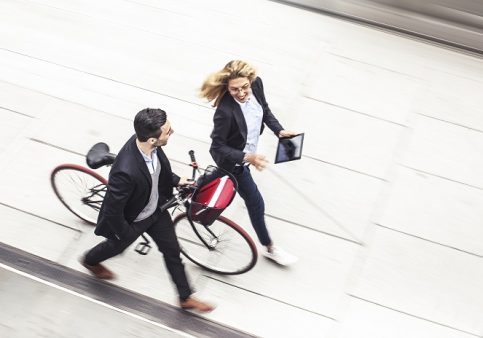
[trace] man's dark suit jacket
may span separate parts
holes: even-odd
[[[232,171],[236,164],[240,164],[243,162],[244,154],[243,150],[247,141],[247,125],[240,106],[230,94],[226,92],[220,102],[214,114],[214,128],[211,135],[212,141],[210,149],[210,153],[218,166],[228,171]],[[261,126],[260,135],[263,131],[265,123],[278,137],[279,132],[284,129],[272,113],[265,98],[262,80],[258,77],[251,83],[252,92],[263,109],[263,121]]]
[[[134,134],[122,148],[116,158],[112,166],[109,176],[107,191],[101,207],[95,232],[96,235],[100,235],[112,239],[124,239],[129,234],[131,225],[135,219],[148,203],[151,191],[152,179],[146,164],[136,144],[136,137]],[[169,161],[161,148],[157,147],[157,155],[161,169],[158,186],[159,192],[158,206],[162,204],[173,195],[173,187],[177,185],[180,179],[178,176],[172,173]]]

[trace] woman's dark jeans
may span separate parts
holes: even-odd
[[[245,202],[251,222],[262,245],[266,246],[272,243],[266,226],[264,213],[265,211],[264,200],[258,189],[256,184],[253,179],[250,170],[248,166],[238,166],[232,171],[238,183],[238,190],[239,194]]]

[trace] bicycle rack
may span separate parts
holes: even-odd
[[[137,244],[136,248],[135,246],[135,251],[140,254],[143,255],[147,255],[149,252],[151,248],[150,241],[143,235],[140,236],[142,237],[144,241]]]

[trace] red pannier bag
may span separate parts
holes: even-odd
[[[211,225],[224,210],[224,209],[230,205],[235,196],[237,187],[236,180],[229,174],[224,174],[217,168],[213,171],[209,172],[210,169],[207,169],[208,174],[203,175],[198,181],[198,188],[193,194],[188,212],[192,221],[199,223],[205,226]]]

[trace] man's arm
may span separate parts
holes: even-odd
[[[124,217],[124,208],[132,193],[133,189],[133,184],[130,177],[126,173],[118,172],[111,175],[110,174],[107,191],[104,201],[103,214],[105,221],[118,239],[123,239],[129,234],[130,226]]]
[[[172,174],[172,183],[173,187],[175,187],[179,185],[180,183],[181,178],[177,175],[173,173]]]

